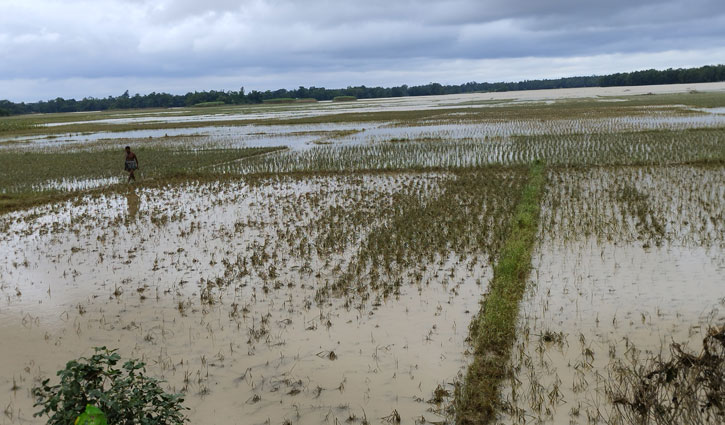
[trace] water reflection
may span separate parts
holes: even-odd
[[[134,189],[129,189],[126,194],[127,206],[128,211],[127,218],[130,222],[134,220],[139,210],[140,204],[140,199],[138,195]]]

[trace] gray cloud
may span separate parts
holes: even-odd
[[[462,79],[453,82],[494,80],[497,72],[483,70],[454,72],[447,64],[469,64],[493,61],[501,68],[510,69],[510,79],[536,78],[528,64],[537,63],[550,73],[564,71],[551,64],[568,61],[595,64],[598,57],[610,56],[617,71],[653,67],[655,63],[644,60],[678,52],[666,66],[699,65],[724,62],[722,56],[712,56],[712,49],[720,46],[725,37],[725,2],[718,0],[626,0],[592,1],[572,0],[526,1],[504,0],[372,0],[368,1],[212,0],[5,0],[0,27],[0,98],[8,97],[12,82],[27,81],[24,100],[54,96],[61,80],[74,85],[72,97],[95,94],[96,82],[123,84],[139,91],[152,81],[159,85],[154,90],[182,90],[195,82],[230,84],[235,90],[240,85],[261,89],[307,85],[391,84],[442,81],[436,70],[442,67]],[[601,67],[577,70],[585,74],[601,73]]]

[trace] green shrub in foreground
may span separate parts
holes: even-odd
[[[47,425],[64,425],[73,424],[75,420],[86,408],[87,403],[95,406],[105,413],[109,424],[120,425],[142,424],[147,425],[183,424],[187,420],[183,414],[183,399],[181,394],[168,394],[161,388],[159,380],[146,376],[145,364],[135,359],[127,360],[120,369],[116,367],[122,357],[114,350],[109,350],[105,347],[94,348],[95,354],[89,358],[82,357],[67,363],[65,369],[57,372],[61,382],[57,385],[49,385],[50,379],[43,380],[41,386],[33,388],[32,393],[35,399],[35,405],[43,408],[33,416],[49,415]]]

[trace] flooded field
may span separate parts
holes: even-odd
[[[702,342],[710,327],[722,325],[725,318],[725,219],[725,172],[719,167],[673,166],[669,167],[634,167],[552,172],[549,193],[545,201],[529,293],[522,306],[518,335],[511,360],[513,373],[505,391],[509,415],[503,423],[628,423],[611,402],[612,395],[621,390],[622,370],[646,364],[653,359],[669,357],[672,342],[695,353],[702,351]]]
[[[460,412],[476,361],[494,354],[508,360],[496,366],[490,423],[632,423],[632,414],[616,402],[631,390],[631,370],[671,356],[672,344],[697,354],[711,329],[725,324],[725,84],[479,94],[316,104],[120,113],[35,117],[31,128],[0,136],[0,353],[0,424],[46,423],[34,416],[32,389],[73,359],[93,354],[93,347],[118,348],[123,358],[142,358],[150,375],[164,379],[167,390],[183,393],[191,424],[271,424],[476,423]],[[478,346],[476,326],[495,310],[491,298],[523,222],[527,202],[536,204],[532,234],[524,237],[528,263],[514,275],[527,289],[509,324],[514,333],[497,350]],[[124,145],[131,145],[141,161],[138,183],[127,184],[119,163]],[[528,196],[537,172],[543,174],[541,195]]]
[[[15,388],[8,400],[5,421],[29,421],[32,410],[28,391],[35,381],[59,366],[58,360],[89,353],[91,346],[119,346],[123,355],[141,357],[177,391],[187,392],[192,423],[213,415],[222,423],[233,423],[241,411],[255,423],[281,423],[287,418],[300,423],[384,417],[396,410],[402,418],[440,421],[446,417],[444,403],[460,370],[466,366],[463,347],[468,325],[490,273],[489,257],[497,242],[490,239],[488,249],[458,241],[456,249],[430,244],[413,249],[384,252],[377,244],[429,202],[440,200],[442,187],[466,176],[427,174],[272,180],[252,187],[242,183],[189,185],[163,190],[130,190],[126,194],[88,198],[3,217],[2,321],[3,355],[2,385]],[[477,219],[490,216],[491,224],[503,227],[510,201],[503,200],[486,208]],[[498,177],[516,184],[517,174],[506,172]],[[469,228],[477,224],[474,217],[460,217]],[[400,237],[409,237],[401,227]]]
[[[106,117],[88,120],[71,115],[62,120],[45,123],[48,128],[71,124],[83,124],[92,123],[105,124],[182,123],[195,122],[206,123],[231,120],[240,121],[253,121],[261,119],[281,119],[317,117],[345,113],[393,112],[423,110],[443,110],[463,107],[468,108],[475,108],[483,106],[497,106],[515,103],[544,102],[552,103],[559,100],[592,98],[602,102],[614,102],[623,101],[622,96],[685,93],[695,91],[721,91],[725,89],[725,83],[702,83],[700,84],[680,84],[626,87],[601,87],[485,93],[477,93],[437,96],[424,96],[378,99],[367,99],[354,102],[345,102],[335,103],[327,101],[310,104],[295,104],[280,106],[263,106],[240,112],[238,108],[230,107],[215,108],[212,113],[196,108],[181,108],[156,112],[112,112]]]

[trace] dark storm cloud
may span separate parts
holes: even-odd
[[[325,85],[340,80],[334,76],[369,75],[348,85],[380,80],[382,76],[411,74],[410,83],[433,81],[437,74],[430,71],[428,80],[419,72],[423,69],[433,70],[455,63],[473,68],[487,60],[514,71],[512,78],[533,77],[525,63],[541,63],[563,61],[593,61],[605,54],[619,59],[622,66],[650,67],[656,65],[631,59],[656,56],[658,67],[671,54],[672,66],[695,65],[724,62],[711,53],[725,41],[725,2],[712,0],[629,0],[589,1],[575,0],[525,1],[503,0],[398,1],[180,0],[5,0],[0,23],[0,98],[15,81],[47,82],[50,87],[54,81],[108,79],[115,81],[169,81],[168,87],[176,86],[171,80],[208,82],[236,77],[240,81],[260,81],[261,76],[302,74],[298,84]],[[466,80],[486,80],[495,76],[472,73]],[[275,84],[273,78],[265,81],[274,89],[289,80],[285,77]],[[561,67],[549,69],[551,73],[566,72]],[[680,63],[683,57],[696,63]],[[598,73],[597,66],[587,73]]]

